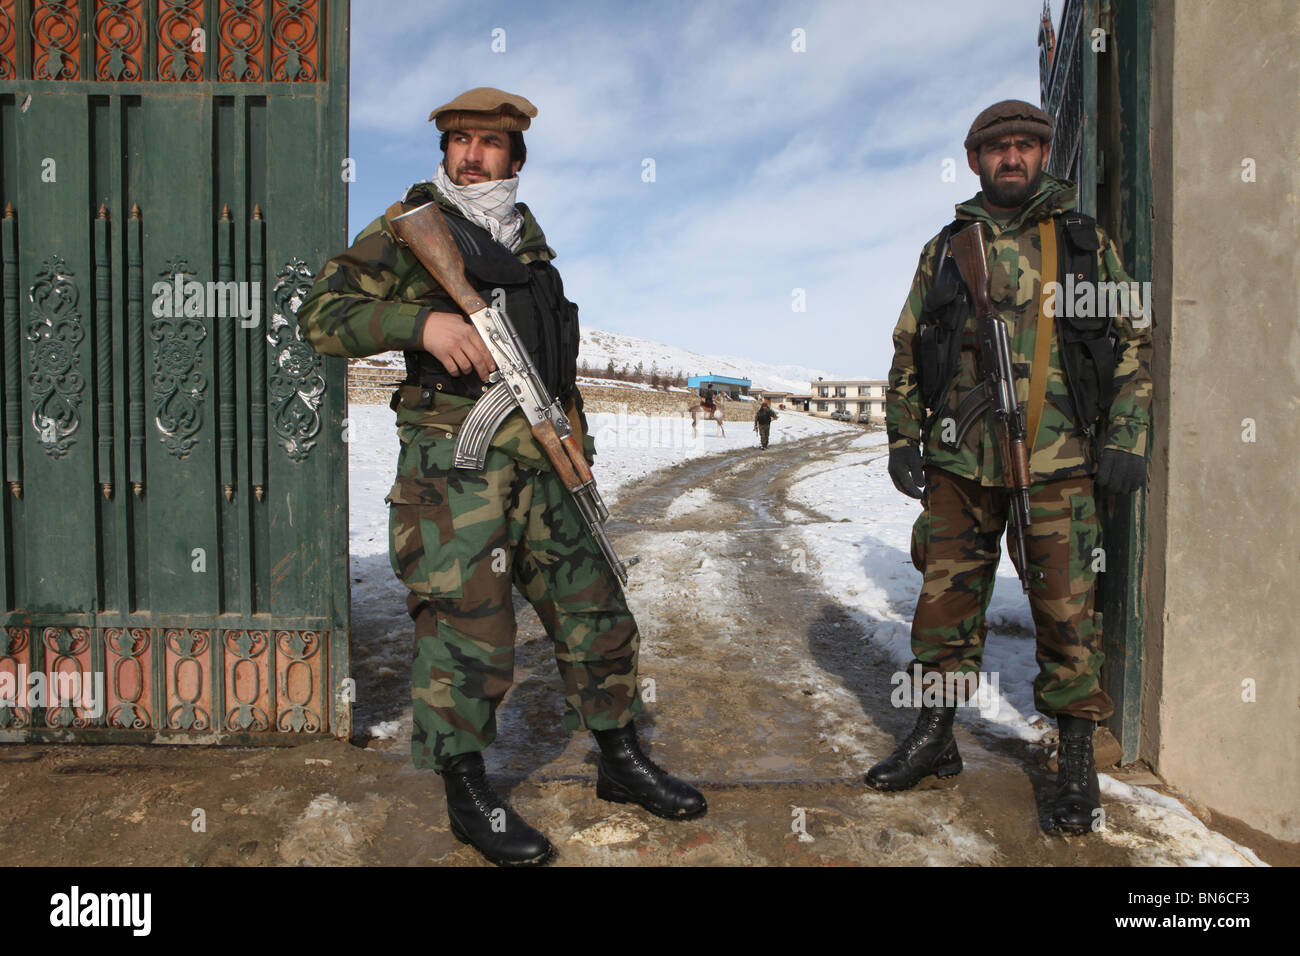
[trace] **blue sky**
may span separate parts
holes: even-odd
[[[584,3],[580,2],[458,3],[435,0],[352,0],[349,149],[358,175],[349,192],[349,235],[354,235],[414,182],[430,178],[441,156],[428,111],[472,86],[493,86],[524,95],[540,109],[526,136],[529,152],[519,192],[544,229],[584,326],[642,336],[693,350],[817,368],[846,377],[884,378],[893,353],[890,338],[924,242],[952,218],[952,206],[979,191],[960,144],[972,120],[984,106],[1009,96],[1039,102],[1036,37],[1042,0],[914,2]],[[943,182],[944,159],[956,162],[956,182]],[[803,290],[806,312],[794,311],[795,289]],[[491,50],[497,30],[504,31],[504,53]],[[647,158],[654,161],[654,182],[642,180]],[[806,52],[794,52],[795,30],[802,30]]]

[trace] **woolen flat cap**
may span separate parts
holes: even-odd
[[[460,95],[448,103],[433,110],[429,116],[429,121],[436,121],[437,130],[489,129],[507,132],[522,131],[529,128],[531,118],[537,115],[537,109],[528,99],[493,88],[475,88]]]
[[[977,150],[984,143],[1002,136],[1017,133],[1029,133],[1037,136],[1045,143],[1049,143],[1053,135],[1052,119],[1045,111],[1027,102],[1019,100],[1004,100],[987,108],[978,115],[971,126],[964,143],[966,149]]]

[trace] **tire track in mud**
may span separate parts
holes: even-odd
[[[888,652],[866,640],[862,619],[822,589],[799,528],[832,519],[788,496],[792,484],[819,471],[808,465],[823,460],[829,470],[863,432],[853,431],[689,460],[622,488],[609,530],[620,555],[640,554],[626,592],[642,633],[641,679],[654,693],[637,725],[652,757],[671,772],[697,783],[710,797],[711,811],[701,828],[741,843],[706,858],[734,862],[977,863],[1128,862],[1129,851],[1104,842],[1048,836],[1039,825],[1050,782],[1046,772],[1026,765],[1028,747],[957,732],[967,771],[944,782],[931,778],[905,794],[877,794],[861,783],[864,771],[888,753],[915,721],[915,711],[890,706],[891,676],[898,668]],[[538,756],[553,733],[509,706],[530,727],[526,746],[498,764],[528,792],[538,786],[551,808],[568,805],[564,815],[580,841],[585,820],[603,809],[580,784],[594,776],[594,756],[585,735],[550,741],[552,760]],[[791,814],[801,808],[820,844],[799,842],[791,832]],[[532,642],[539,675],[549,670],[549,641]],[[658,823],[649,830],[671,840],[674,825]]]
[[[808,463],[837,457],[862,433],[850,432],[697,460],[649,478],[621,493],[621,520],[611,530],[649,558],[628,593],[647,639],[643,670],[662,674],[656,681],[665,716],[689,728],[678,745],[697,751],[686,759],[726,758],[711,777],[719,782],[853,781],[862,717],[858,701],[847,685],[869,685],[877,675],[861,660],[859,634],[849,615],[819,588],[798,526],[831,520],[813,509],[789,500],[787,493],[793,474]],[[664,520],[674,504],[691,491],[708,503]],[[678,668],[692,673],[693,693],[678,688]]]

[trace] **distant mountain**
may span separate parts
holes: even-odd
[[[810,383],[821,377],[829,379],[835,377],[830,372],[794,365],[771,365],[742,357],[709,355],[629,335],[593,329],[582,329],[579,363],[585,361],[589,369],[596,371],[604,370],[612,359],[619,370],[625,365],[634,368],[640,361],[648,374],[653,363],[663,373],[681,372],[685,376],[710,374],[751,380],[755,388],[806,393]]]
[[[585,361],[592,372],[597,373],[606,369],[611,359],[620,370],[625,365],[633,369],[640,361],[648,374],[653,364],[664,374],[679,372],[685,376],[710,374],[751,380],[754,388],[806,393],[810,384],[820,377],[829,379],[837,377],[828,372],[795,365],[771,365],[742,357],[708,355],[638,337],[594,329],[583,329],[578,363]],[[351,361],[355,366],[390,368],[401,374],[403,359],[401,352],[389,352]]]

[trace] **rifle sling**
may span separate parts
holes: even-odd
[[[1041,251],[1039,310],[1033,362],[1030,376],[1027,413],[1026,448],[1031,457],[1034,449],[1045,400],[1050,359],[1051,343],[1054,332],[1053,316],[1046,306],[1049,297],[1042,291],[1049,281],[1057,281],[1057,250],[1055,221],[1049,218],[1038,223]]]

